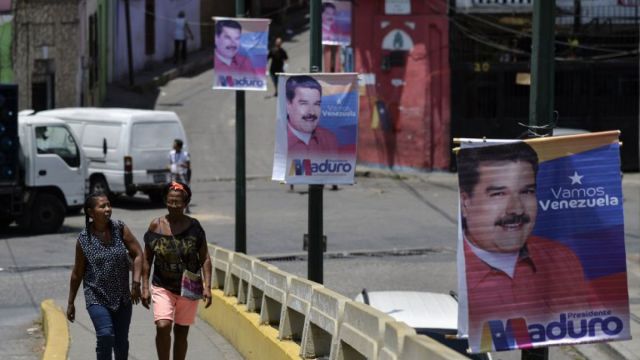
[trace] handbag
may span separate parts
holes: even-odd
[[[193,300],[200,300],[203,296],[203,292],[204,288],[202,278],[200,274],[192,272],[187,269],[185,264],[182,259],[182,253],[180,249],[174,236],[172,236],[174,245],[177,252],[180,262],[183,266],[185,268],[182,274],[181,281],[181,288],[180,295],[188,299]]]
[[[183,272],[181,280],[181,296],[193,300],[197,300],[202,299],[204,287],[202,282],[202,278],[200,274],[193,273],[186,268]]]

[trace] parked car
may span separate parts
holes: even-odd
[[[467,340],[452,338],[457,332],[457,320],[458,304],[455,295],[429,292],[405,291],[375,291],[369,292],[364,288],[355,300],[369,305],[387,314],[397,320],[405,323],[416,330],[416,333],[428,336],[471,359],[482,360],[492,360],[489,353],[478,354],[467,354],[468,344]]]
[[[132,196],[139,191],[147,194],[153,202],[162,202],[161,188],[171,179],[167,166],[169,162],[168,156],[175,138],[183,139],[184,150],[188,150],[188,144],[182,123],[175,112],[118,108],[64,108],[38,112],[38,114],[60,119],[69,124],[77,136],[89,162],[88,180],[90,192],[102,191],[116,195],[123,193]]]

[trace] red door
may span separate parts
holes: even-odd
[[[387,166],[406,166],[420,168],[447,168],[449,161],[448,58],[446,17],[424,15],[422,16],[376,16],[373,26],[372,70],[375,75],[375,91],[380,118],[378,140],[385,148]]]

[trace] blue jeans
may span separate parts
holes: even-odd
[[[97,360],[111,360],[113,352],[115,355],[115,360],[126,360],[128,356],[129,343],[128,338],[129,329],[132,313],[132,306],[130,302],[129,304],[122,304],[117,311],[113,311],[101,305],[94,304],[89,306],[87,310],[95,328],[97,340],[96,351]]]

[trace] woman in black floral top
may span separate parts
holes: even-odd
[[[70,322],[75,321],[75,308],[74,303],[79,286],[82,281],[87,310],[95,328],[97,340],[96,353],[98,360],[109,359],[114,355],[116,360],[127,359],[129,346],[128,335],[132,311],[132,302],[137,305],[141,295],[140,282],[142,263],[142,249],[136,238],[122,221],[111,219],[112,208],[107,196],[102,193],[95,193],[88,196],[84,205],[86,227],[79,235],[76,246],[74,267],[71,273],[67,312],[67,317]],[[129,287],[130,259],[133,259],[131,291]]]
[[[181,295],[181,280],[184,270],[201,275],[203,282],[202,298],[208,308],[211,304],[211,276],[212,268],[205,233],[198,220],[187,216],[184,212],[191,198],[191,191],[185,183],[172,182],[165,187],[165,192],[168,214],[153,220],[144,236],[145,246],[142,279],[142,305],[148,308],[151,302],[153,303],[154,320],[156,325],[156,345],[158,360],[170,359],[172,329],[174,334],[173,353],[173,360],[185,359],[188,345],[187,338],[190,325],[194,324],[198,302]],[[152,265],[153,275],[150,288],[148,283]]]

